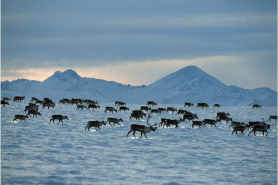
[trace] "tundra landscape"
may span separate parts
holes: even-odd
[[[191,96],[184,96],[183,101],[179,101],[183,94],[169,94],[170,90],[165,85],[165,80],[174,87],[173,80],[180,84],[181,72],[185,79],[187,84],[201,79],[200,74],[207,75],[195,67],[187,67],[162,79],[147,87],[126,87],[120,94],[113,91],[114,95],[108,96],[110,87],[104,84],[115,85],[115,82],[107,82],[95,79],[84,79],[80,78],[71,70],[56,74],[42,82],[33,82],[24,80],[2,83],[2,90],[2,96],[8,104],[3,104],[1,110],[1,180],[2,184],[266,184],[277,184],[277,107],[271,101],[271,97],[277,100],[277,93],[268,89],[247,90],[241,89],[236,94],[242,93],[246,95],[239,97],[231,92],[226,98],[222,96],[215,100],[212,92],[197,103],[197,99],[210,89],[216,88],[220,96],[225,86],[219,87],[220,82],[210,76],[202,77],[204,91],[199,92]],[[103,83],[101,87],[105,87],[107,91],[96,91],[90,88],[83,94],[78,91],[86,86],[92,87],[90,83]],[[186,86],[189,92],[196,91],[200,86]],[[145,88],[151,95],[156,93],[160,96],[146,97]],[[132,102],[132,97],[127,92],[138,93],[133,97],[137,102]],[[49,91],[45,91],[40,84],[49,85]],[[161,98],[162,92],[157,88],[164,88],[165,98]],[[53,85],[62,88],[55,91]],[[101,98],[97,98],[101,92],[105,95]],[[243,104],[237,103],[240,97]],[[120,88],[125,85],[116,84]],[[136,99],[140,93],[142,98]]]

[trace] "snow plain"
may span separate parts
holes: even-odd
[[[126,139],[130,124],[139,124],[146,125],[146,119],[138,121],[128,119],[132,110],[139,109],[142,104],[126,104],[130,111],[111,114],[104,113],[105,106],[116,106],[106,103],[100,103],[101,109],[97,111],[76,110],[76,106],[68,105],[56,105],[54,109],[39,109],[42,116],[32,117],[22,122],[13,122],[14,114],[22,114],[22,112],[30,100],[25,100],[20,103],[10,102],[9,106],[1,107],[1,184],[42,184],[46,185],[65,184],[172,184],[257,184],[264,185],[277,184],[277,123],[273,120],[267,123],[271,125],[268,137],[262,137],[262,133],[258,131],[256,137],[252,134],[248,136],[249,130],[245,131],[244,136],[231,135],[232,131],[224,121],[217,124],[217,128],[205,128],[191,127],[191,123],[181,122],[178,128],[158,128],[156,132],[152,132],[147,135],[148,139],[142,138],[134,138],[131,132]],[[264,107],[257,109],[245,106],[226,106],[216,109],[210,107],[206,109],[186,108],[181,105],[158,104],[158,107],[174,107],[178,109],[185,109],[197,114],[200,121],[206,118],[214,120],[217,112],[229,112],[235,121],[259,121],[263,119],[268,119],[269,115],[277,115],[277,107]],[[88,120],[99,120],[108,117],[123,118],[122,127],[116,125],[112,127],[108,124],[96,132],[92,127],[89,132],[84,130]],[[171,113],[162,113],[151,117],[149,124],[159,123],[161,118],[177,119],[181,117]],[[48,123],[53,114],[67,115],[70,120],[64,120],[63,124]],[[136,136],[141,136],[137,131]]]

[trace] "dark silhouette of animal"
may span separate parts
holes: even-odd
[[[87,111],[88,107],[84,105],[77,105],[77,106],[76,110],[80,110],[79,109],[83,110],[85,108]]]
[[[158,109],[152,109],[150,113],[153,114],[153,113],[160,114],[162,112]]]
[[[192,113],[187,113],[183,115],[183,119],[182,120],[184,121],[189,120],[189,122],[193,120],[194,119],[198,119],[197,115]]]
[[[199,126],[199,128],[203,127],[203,122],[201,121],[193,121],[192,126],[193,129],[195,125]]]
[[[178,128],[178,124],[182,122],[183,120],[182,119],[178,120],[174,119],[173,120],[171,119],[167,119],[166,122],[167,123],[162,126],[164,127],[166,125],[167,128],[171,126],[169,125],[175,125],[176,127],[174,128]]]
[[[236,127],[241,126],[245,126],[247,125],[243,122],[238,122],[232,121],[230,127],[229,125],[229,130],[231,126],[233,128]],[[249,127],[248,126],[248,128],[249,128]]]
[[[268,122],[269,120],[270,122],[272,118],[273,119],[277,122],[277,115],[273,115],[269,116]]]
[[[244,136],[244,130],[247,130],[249,128],[245,125],[243,126],[237,126],[233,127],[233,129],[232,136],[235,131],[238,136],[237,132],[240,131],[241,132],[240,135],[242,133]]]
[[[4,105],[9,105],[9,103],[3,100],[1,100],[1,106],[2,104],[4,108],[6,106]]]
[[[166,108],[159,108],[157,109],[161,112],[159,113],[163,112],[166,112]]]
[[[163,122],[165,126],[166,123],[167,125],[167,120],[171,120],[166,118],[161,118],[161,122],[159,123],[159,127],[162,127]]]
[[[227,117],[231,115],[228,113],[222,112],[218,112],[216,118],[214,119],[219,119],[221,117]]]
[[[139,121],[139,119],[144,117],[145,115],[146,117],[146,113],[142,112],[142,110],[133,110],[129,119],[130,120],[132,120],[132,116],[133,117],[137,120],[138,119]]]
[[[57,118],[59,121],[57,124],[61,122],[63,123],[63,120],[66,119],[68,120],[68,117],[67,116],[57,115],[52,115],[52,117],[49,122],[49,124],[52,120],[54,125],[54,122]]]
[[[11,99],[7,97],[3,97],[2,100],[5,101],[11,101]]]
[[[17,119],[20,119],[20,123],[23,119],[26,123],[26,118],[29,118],[28,115],[15,115],[14,120],[13,118],[13,123],[16,119],[17,122]]]
[[[245,126],[248,126],[250,130],[253,128],[253,127],[259,125],[257,126],[262,126],[266,125],[266,123],[262,121],[263,122],[258,121],[252,122],[254,121],[249,121],[247,125]]]
[[[49,110],[50,107],[54,108],[55,104],[56,103],[50,102],[43,102],[42,108],[46,109],[44,108],[47,107],[48,107]]]
[[[115,101],[115,105],[119,106],[124,105],[126,105],[126,103],[119,101]]]
[[[91,127],[95,127],[95,131],[97,131],[101,128],[99,127],[107,124],[103,121],[99,121],[98,120],[94,121],[89,121],[87,122],[87,126],[85,128],[85,132],[88,127],[88,132]]]
[[[208,108],[210,106],[206,103],[198,103],[196,107],[197,108]]]
[[[31,110],[33,109],[29,110],[28,109],[28,114],[26,115],[30,116],[30,114],[32,114],[34,118],[35,115],[37,118],[37,115],[41,116],[41,113],[36,110]]]
[[[109,123],[110,126],[112,126],[110,123],[112,122],[113,124],[114,122],[113,127],[117,122],[118,125],[123,126],[119,124],[121,123],[118,122],[123,122],[122,118],[116,118],[108,117],[107,120],[106,124],[107,123]]]
[[[146,106],[142,106],[141,105],[140,110],[144,110],[148,112],[148,111],[152,109]]]
[[[34,102],[32,101],[36,102],[38,99],[34,97],[32,97],[30,102]]]
[[[206,124],[210,124],[212,128],[212,125],[214,125],[217,129],[216,124],[218,121],[217,120],[209,119],[204,119],[203,122],[204,123],[203,126],[206,126]]]
[[[87,104],[87,105],[92,104],[99,105],[98,101],[96,100],[97,101],[87,99],[83,102]]]
[[[167,107],[166,112],[167,110],[167,114],[169,111],[173,113],[176,111],[177,113],[177,109],[176,109],[172,107]]]
[[[252,109],[256,108],[257,109],[261,108],[261,105],[257,104],[253,104]]]
[[[127,134],[126,138],[128,137],[129,133],[133,132],[134,137],[136,138],[135,133],[136,131],[141,132],[141,136],[138,138],[141,138],[144,133],[146,140],[147,138],[146,134],[150,133],[151,131],[155,132],[157,128],[158,127],[153,127],[157,125],[158,124],[150,125],[148,122],[151,116],[150,115],[149,113],[147,120],[147,124],[149,125],[149,127],[142,125],[134,124],[130,125],[130,130]]]
[[[117,113],[117,110],[113,107],[106,106],[105,109],[104,113],[105,112],[106,114],[108,110],[110,115],[111,111],[112,113],[115,112]]]
[[[147,101],[146,107],[147,106],[151,106],[149,105],[153,106],[157,106],[157,103],[153,101]]]
[[[26,112],[30,110],[34,110],[38,111],[38,107],[35,103],[35,105],[31,105],[25,106],[25,110],[22,112]]]
[[[231,122],[233,119],[224,115],[220,115],[219,117],[218,115],[217,121],[221,123],[222,120],[225,120],[227,124],[230,120]]]
[[[185,102],[184,107],[190,107],[194,106],[194,104],[187,102]]]
[[[124,106],[123,106],[119,108],[119,112],[122,112],[120,111],[124,110],[124,112],[129,111],[129,108],[128,108]]]
[[[190,113],[190,112],[185,110],[179,109],[176,114],[176,115],[180,115],[181,114],[182,115]]]
[[[13,100],[15,102],[20,102],[25,99],[25,96],[15,96]]]
[[[90,110],[90,108],[93,108],[93,112],[94,110],[95,109],[100,109],[100,106],[95,104],[89,104],[87,108],[87,110]]]
[[[264,137],[264,132],[266,132],[267,134],[266,135],[267,137],[268,133],[267,131],[269,128],[270,130],[270,125],[267,124],[262,126],[258,125],[255,125],[252,129],[248,135],[249,136],[253,131],[255,136],[257,135],[255,134],[257,131],[261,131],[263,134]]]
[[[41,104],[42,106],[43,102],[42,100],[38,100],[37,99],[36,104]]]
[[[215,104],[214,103],[213,108],[220,108],[222,106],[219,104]]]

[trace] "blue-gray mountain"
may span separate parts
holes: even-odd
[[[25,79],[16,80],[11,82],[7,81],[1,83],[1,96],[7,96],[11,98],[16,95],[20,95],[24,94],[27,98],[33,96],[41,99],[44,97],[52,98],[56,101],[63,98],[81,98],[98,100],[99,102],[108,103],[116,101],[123,101],[127,103],[133,103],[144,104],[150,100],[165,104],[184,104],[184,102],[196,103],[205,102],[211,104],[217,103],[223,105],[247,105],[249,106],[255,103],[261,104],[263,106],[277,106],[277,92],[274,91],[268,88],[259,88],[251,90],[240,88],[236,86],[228,86],[201,70],[195,66],[188,66],[164,77],[148,86],[143,85],[139,86],[124,85],[116,82],[92,78],[82,78],[74,71],[70,69],[63,72],[57,71],[50,77],[42,82],[25,80]]]

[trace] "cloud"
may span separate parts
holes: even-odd
[[[105,76],[111,80],[138,85],[151,83],[163,76],[188,65],[195,64],[202,69],[202,67],[216,74],[223,74],[217,78],[222,79],[229,84],[234,84],[228,77],[248,88],[248,83],[241,82],[240,78],[250,79],[249,83],[255,88],[257,82],[263,83],[254,75],[254,71],[261,69],[256,73],[268,75],[262,77],[268,86],[275,87],[268,83],[273,78],[275,66],[277,61],[262,53],[269,53],[277,58],[277,1],[248,0],[244,1],[201,0],[187,1],[130,1],[123,0],[115,1],[63,1],[38,1],[34,0],[20,1],[2,1],[2,22],[1,26],[2,58],[1,64],[2,70],[2,79],[12,78],[12,75],[17,76],[29,74],[28,69],[42,69],[40,74],[44,74],[43,70],[71,69],[78,69],[89,75],[88,68],[100,77]],[[271,61],[268,68],[261,65],[265,61],[261,56],[265,56]],[[257,61],[250,53],[257,53],[261,61]],[[232,71],[236,73],[241,70],[240,74],[233,75]],[[37,78],[41,80],[47,77],[46,72],[44,77]],[[248,69],[247,64],[251,72],[243,73]],[[218,72],[213,69],[221,66]],[[23,70],[17,74],[10,71],[18,71]],[[252,63],[246,61],[256,61]]]

